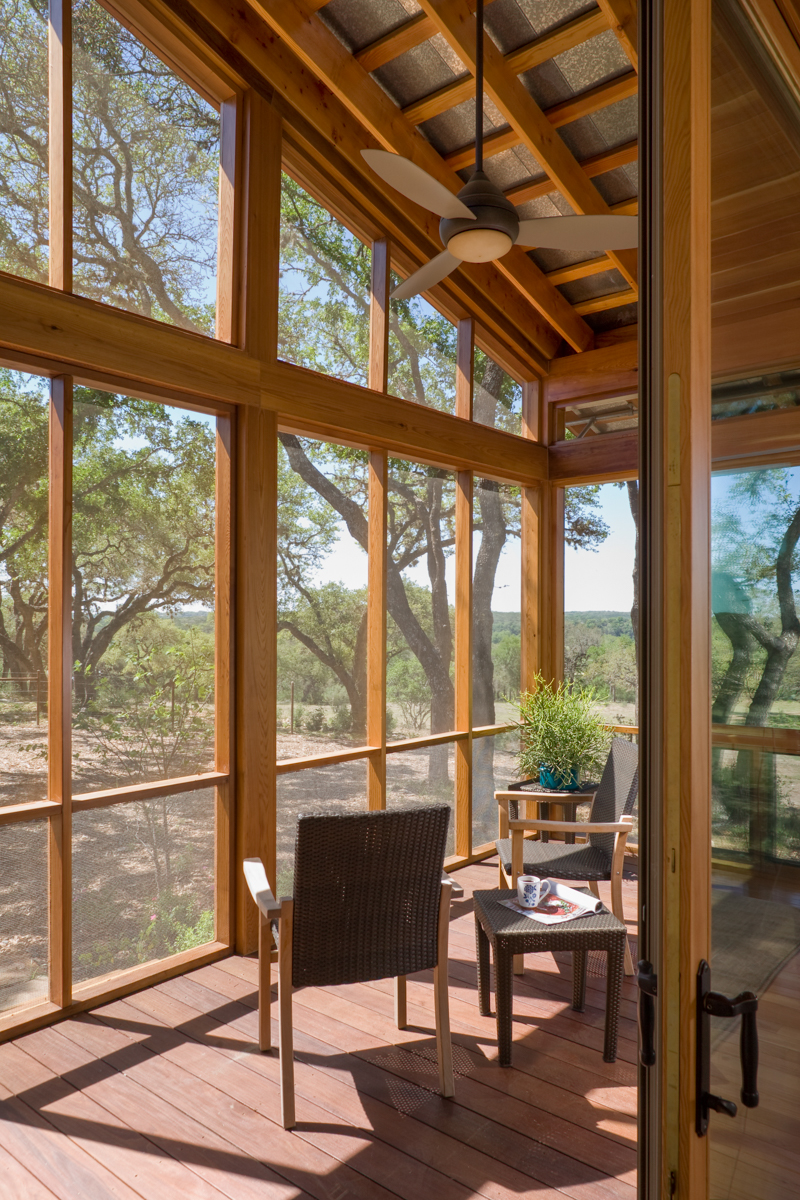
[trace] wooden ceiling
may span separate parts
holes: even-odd
[[[485,62],[486,171],[527,214],[637,212],[635,112],[631,137],[631,99],[637,92],[636,10],[633,0],[553,0],[545,7],[522,0],[487,0]],[[474,143],[458,135],[474,121],[475,0],[291,0],[251,0],[251,7],[272,33],[271,53],[291,54],[303,65],[302,79],[287,69],[277,82],[282,95],[331,140],[331,157],[320,169],[334,172],[337,154],[348,159],[350,182],[363,200],[363,184],[381,200],[387,189],[365,173],[358,149],[375,145],[409,157],[455,192],[463,185],[474,158]],[[635,324],[638,289],[636,251],[581,256],[514,249],[494,264],[462,266],[451,284],[433,291],[432,298],[468,282],[502,308],[532,344],[543,365],[558,354],[590,349],[610,330]],[[409,272],[439,250],[436,218],[396,196],[387,198],[387,213],[399,203],[421,232],[413,247],[400,239],[398,265]],[[626,100],[627,138],[614,141],[625,124],[612,118]],[[543,32],[537,34],[533,19],[550,20]],[[434,85],[420,95],[420,78],[429,78]],[[337,112],[331,123],[330,106],[335,98]],[[545,103],[555,86],[556,103]],[[329,110],[320,122],[319,106]]]

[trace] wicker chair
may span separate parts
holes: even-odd
[[[395,977],[395,1015],[399,1029],[406,1025],[406,975],[433,967],[435,1017],[440,1084],[443,1096],[453,1096],[454,1086],[447,986],[448,933],[451,884],[442,871],[450,812],[447,805],[431,805],[419,808],[354,814],[300,816],[297,825],[293,898],[275,899],[260,858],[244,860],[245,877],[260,914],[259,957],[259,1049],[270,1050],[270,956],[273,934],[278,946],[279,979],[278,990],[282,1122],[287,1130],[295,1125],[292,1029],[292,990],[299,987],[334,985]]]
[[[518,874],[532,874],[570,881],[586,881],[597,896],[599,881],[610,881],[612,910],[617,918],[624,921],[621,886],[625,846],[632,822],[632,813],[638,792],[638,747],[622,738],[614,738],[593,803],[589,822],[549,821],[519,818],[519,802],[522,797],[519,790],[499,791],[495,793],[499,808],[500,837],[496,843],[504,886],[516,888]],[[537,841],[523,838],[526,831],[573,834],[589,838],[581,845]],[[533,793],[524,798],[558,803],[558,796],[551,793],[543,796]],[[626,938],[625,955],[625,973],[633,975],[633,964]]]

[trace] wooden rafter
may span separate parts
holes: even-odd
[[[416,14],[397,28],[382,36],[355,53],[354,57],[367,71],[372,72],[409,50],[429,39],[435,31],[433,24],[427,15],[421,12]]]
[[[581,161],[580,166],[590,179],[638,160],[638,141],[631,141],[617,148],[599,153]],[[542,180],[516,185],[505,193],[507,198],[514,204],[521,204],[551,193],[554,187],[548,176]]]
[[[367,71],[372,72],[435,35],[437,31],[434,24],[425,13],[421,12],[354,53],[354,57]],[[486,0],[486,7],[494,0]],[[473,12],[476,4],[471,0]]]
[[[507,69],[516,74],[520,74],[607,30],[607,21],[601,12],[594,10],[575,19],[505,55],[504,59]],[[453,81],[435,92],[407,106],[403,110],[405,116],[415,124],[419,124],[475,96],[475,78],[471,74]],[[424,19],[433,27],[430,16]]]
[[[626,290],[612,293],[578,302],[574,306],[575,310],[583,315],[607,310],[637,301],[638,293],[633,289]]]
[[[630,72],[618,78],[597,86],[557,104],[546,110],[539,110],[554,128],[560,128],[621,100],[636,94],[638,90],[638,78],[635,72]],[[510,125],[509,129],[502,129],[484,138],[484,158],[490,157],[526,142],[515,125]],[[446,162],[456,170],[468,167],[474,162],[475,150],[472,142],[444,156]]]
[[[610,209],[539,106],[519,79],[506,69],[503,57],[491,39],[486,38],[484,50],[485,90],[518,135],[518,142],[526,146],[542,165],[554,183],[578,213],[607,214]],[[475,69],[475,22],[465,0],[421,0],[423,8],[436,21],[437,27],[473,73]],[[636,251],[614,251],[610,256],[632,287],[636,286]]]
[[[361,222],[353,223],[352,213],[341,217],[366,242],[389,233],[398,262],[411,271],[418,263],[420,254],[439,252],[438,218],[388,192],[360,158],[359,150],[374,141],[355,117],[305,66],[249,5],[235,12],[224,0],[169,0],[169,9],[162,10],[174,19],[176,15],[191,34],[193,46],[213,47],[216,56],[231,69],[233,56],[227,48],[235,41],[235,59],[241,87],[250,86],[261,93],[272,88],[273,102],[284,118],[283,138],[284,150],[293,140],[298,150],[291,170],[302,157],[306,170],[327,178],[334,175],[339,190],[348,194],[351,208],[361,213]],[[481,325],[496,343],[482,346],[519,379],[542,374],[558,347],[561,336],[545,318],[533,310],[519,289],[509,290],[494,263],[469,265],[455,272],[436,289],[437,301],[452,321],[470,314],[481,317]],[[319,196],[332,194],[327,180],[316,192]],[[148,0],[160,12],[159,0]]]
[[[617,38],[635,70],[638,71],[638,36],[637,5],[636,0],[597,0],[599,7]]]
[[[322,81],[367,129],[382,147],[410,158],[455,192],[462,183],[426,139],[403,117],[402,112],[329,30],[310,11],[307,0],[295,0],[290,6],[279,0],[255,0],[255,9],[317,79]],[[592,331],[522,249],[513,248],[495,267],[504,275],[575,349],[584,350],[594,344]],[[464,9],[469,21],[473,20],[468,3],[464,0]],[[572,159],[587,188],[592,186]]]

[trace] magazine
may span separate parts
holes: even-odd
[[[535,908],[525,908],[515,899],[502,900],[501,903],[513,911],[545,925],[558,924],[570,920],[591,915],[600,912],[602,908],[602,902],[594,896],[583,893],[550,879],[551,889]]]

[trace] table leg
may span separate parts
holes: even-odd
[[[480,1015],[490,1016],[489,978],[490,969],[489,964],[489,941],[476,913],[475,918],[477,971],[479,1008]]]
[[[587,968],[587,950],[574,950],[573,955],[573,1002],[572,1006],[575,1011],[584,1011],[585,1007],[586,980]]]
[[[603,1061],[612,1062],[616,1060],[618,1020],[624,964],[625,936],[614,939],[608,951],[607,972],[606,1016]]]
[[[495,1000],[499,1065],[504,1066],[511,1066],[512,1026],[512,964],[513,956],[496,942],[494,947],[495,955]]]

